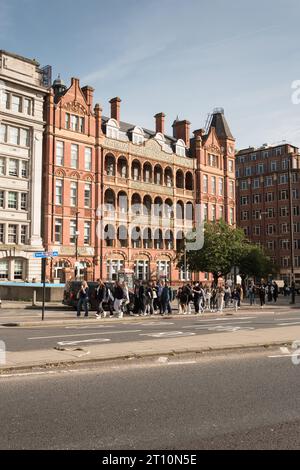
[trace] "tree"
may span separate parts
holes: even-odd
[[[231,271],[232,267],[237,266],[247,244],[246,238],[242,229],[233,227],[222,221],[216,222],[205,222],[204,243],[202,250],[187,251],[187,264],[192,271],[201,272],[212,272],[215,284],[217,284],[219,277],[224,277]],[[182,258],[180,263],[182,266]]]
[[[272,263],[271,259],[267,256],[262,248],[256,245],[249,244],[244,253],[241,257],[238,265],[241,277],[244,285],[245,280],[247,276],[251,276],[261,278],[267,277],[270,274],[276,273],[277,269],[275,265]]]

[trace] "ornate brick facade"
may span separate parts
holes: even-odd
[[[223,218],[229,223],[235,223],[235,196],[234,139],[230,132],[222,110],[216,110],[212,115],[206,131],[200,129],[190,138],[190,122],[175,120],[173,124],[173,138],[164,134],[164,113],[159,113],[155,116],[156,130],[152,131],[120,121],[121,101],[118,97],[111,99],[111,118],[104,117],[98,103],[93,108],[93,89],[89,87],[81,88],[78,79],[72,79],[70,88],[66,88],[60,79],[54,82],[53,89],[45,104],[46,125],[44,143],[43,221],[45,250],[59,250],[59,257],[48,264],[48,277],[68,280],[76,275],[91,280],[100,277],[106,280],[115,278],[118,272],[125,270],[134,271],[136,277],[141,279],[165,276],[173,283],[179,282],[184,274],[177,269],[178,253],[184,242],[184,235],[197,225],[197,204],[203,204],[204,211],[209,219]],[[204,273],[196,276],[204,281]]]

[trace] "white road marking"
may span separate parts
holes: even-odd
[[[300,321],[296,322],[284,323],[277,323],[277,326],[285,326],[296,325],[300,324]]]
[[[67,341],[57,342],[57,344],[61,346],[68,345],[75,345],[81,343],[86,343],[99,342],[103,343],[104,342],[108,342],[112,340],[108,339],[101,338],[99,339],[89,339],[85,340],[71,341]]]
[[[107,335],[109,333],[107,332],[103,332],[95,333],[92,332],[90,333],[75,334],[65,335],[43,336],[44,337],[31,337],[26,339],[30,340],[47,339],[57,338],[70,337],[84,336],[99,335]],[[109,334],[132,333],[137,332],[143,331],[141,330],[124,330],[122,331],[110,331]]]
[[[231,326],[235,326],[247,324],[251,324],[253,322],[247,321],[245,322],[236,322],[225,325],[218,325],[212,326],[211,324],[203,325],[184,326],[183,328],[187,329],[208,330],[212,328],[217,328],[215,327],[222,328],[226,328]]]
[[[103,328],[113,328],[116,326],[114,325],[94,325],[92,326],[67,326],[63,328],[68,329],[86,329]]]
[[[226,318],[220,317],[222,318],[209,319],[205,319],[197,321],[200,323],[206,322],[221,321],[229,321],[253,319],[257,318],[258,317],[249,316],[247,317],[242,317]]]
[[[283,355],[284,354],[290,354],[290,352],[288,348],[286,347],[280,347],[280,349]]]
[[[273,355],[267,357],[269,358],[280,358],[289,357],[293,357],[295,356],[295,352],[294,354],[289,354]]]
[[[158,322],[154,321],[151,322],[149,321],[145,322],[139,322],[134,324],[137,324],[145,326],[151,326],[155,325],[153,326],[160,325],[158,326],[165,325],[174,325],[174,323],[172,322],[156,321]]]
[[[256,328],[252,327],[245,327],[245,328],[237,326],[231,326],[227,325],[227,326],[220,325],[218,326],[208,328],[209,331],[223,331],[234,332],[242,330],[253,330]]]
[[[194,361],[180,361],[168,362],[167,365],[181,365],[190,364],[194,364],[196,363],[195,359]]]
[[[196,333],[188,332],[175,331],[171,331],[169,332],[162,332],[156,333],[156,332],[140,334],[140,336],[147,336],[157,338],[172,337],[176,337],[189,336],[196,335]]]

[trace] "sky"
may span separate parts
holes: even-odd
[[[59,73],[68,86],[72,76],[80,78],[81,84],[95,87],[95,101],[100,103],[106,116],[110,112],[109,98],[117,96],[121,97],[121,119],[150,129],[154,128],[154,114],[163,111],[166,115],[166,132],[172,134],[171,126],[176,116],[191,121],[191,131],[204,126],[208,115],[216,107],[223,107],[238,149],[265,144],[277,144],[284,140],[300,147],[300,105],[292,102],[293,82],[300,79],[300,0],[144,0],[50,0],[0,0],[0,48],[15,53],[38,60],[41,65],[53,65],[53,79]]]

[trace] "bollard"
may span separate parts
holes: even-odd
[[[36,290],[33,290],[33,293],[32,306],[36,306]]]

